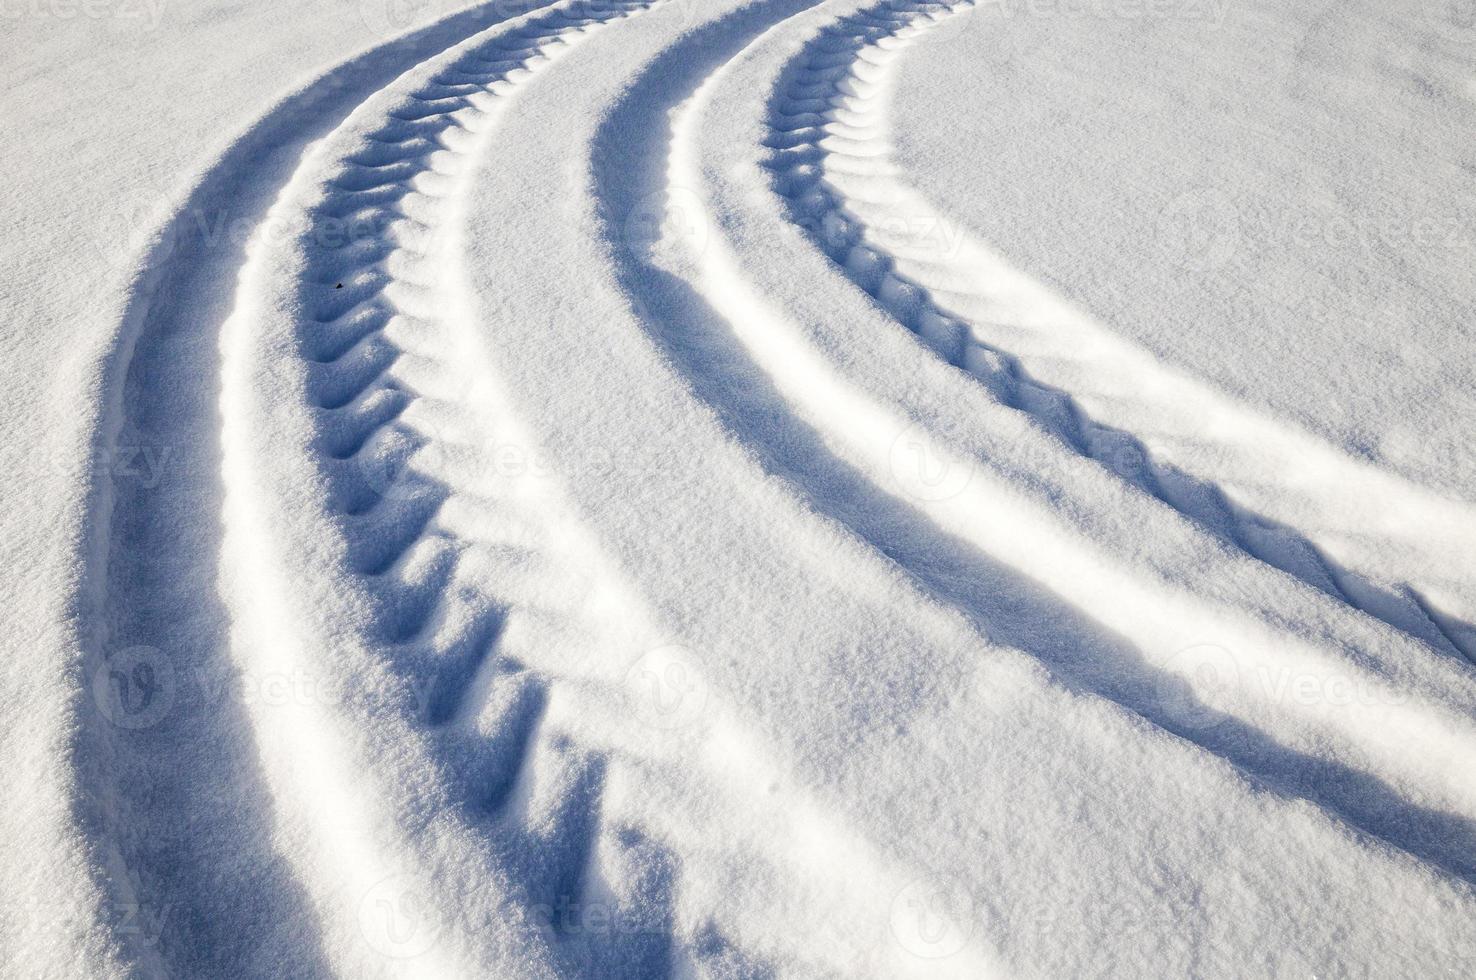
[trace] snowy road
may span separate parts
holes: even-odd
[[[270,107],[232,106],[240,133],[173,195],[133,195],[123,236],[97,231],[115,265],[91,318],[108,325],[86,385],[51,367],[79,435],[33,444],[47,471],[10,467],[14,648],[1,691],[16,803],[4,819],[0,972],[18,976],[664,977],[1469,976],[1476,955],[1476,504],[1462,466],[1371,453],[1278,406],[1295,379],[1253,397],[1087,304],[1025,258],[1050,246],[996,239],[982,155],[927,166],[981,78],[1055,56],[1048,40],[996,48],[998,9],[966,0],[496,0],[390,39],[441,12],[361,4],[350,13],[382,36]],[[1185,270],[1225,269],[1236,246],[1197,223],[1224,219],[1214,194],[1168,205]],[[34,387],[53,343],[15,327],[14,443],[46,428]],[[1297,18],[1271,1],[1220,11],[1225,65],[1260,31]],[[1428,268],[1394,246],[1363,268],[1413,290]],[[1469,370],[1472,334],[1432,324],[1423,338]],[[1448,445],[1476,423],[1442,407],[1430,437]],[[1302,87],[1360,85],[1326,56]],[[366,37],[294,61],[320,72]],[[1356,54],[1367,34],[1327,30]]]

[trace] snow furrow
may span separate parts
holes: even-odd
[[[81,825],[113,907],[102,926],[120,975],[617,977],[1209,975],[1454,975],[1476,952],[1467,924],[1476,905],[1476,680],[1454,653],[1470,651],[1460,549],[1430,546],[1430,524],[1466,515],[1255,421],[1097,338],[1071,361],[1044,340],[1058,321],[1091,332],[971,239],[941,262],[905,226],[922,205],[889,161],[887,100],[898,55],[965,0],[557,0],[503,20],[475,10],[370,53],[276,109],[198,186],[132,303],[108,443],[135,447],[157,482],[105,478],[94,522],[97,638],[82,679],[91,703],[77,747]],[[1335,478],[1420,512],[1406,524],[1351,521],[1355,503],[1317,523],[1304,513]],[[1211,432],[1138,424],[1171,395],[1216,406]],[[1261,435],[1281,472],[1231,477]],[[1273,477],[1295,482],[1299,501],[1275,513],[1256,502]],[[1088,363],[1099,354],[1115,401],[1100,415]],[[1102,470],[1128,455],[1126,482]],[[1147,394],[1120,390],[1129,367]]]
[[[811,42],[786,73],[772,119],[770,165],[793,218],[872,297],[948,362],[978,378],[1001,402],[1028,415],[1069,446],[1253,556],[1449,654],[1476,661],[1476,628],[1472,627],[1470,557],[1476,514],[1335,453],[1314,440],[1264,420],[1186,377],[1176,376],[1013,269],[908,185],[888,156],[888,67],[906,48],[947,18],[971,16],[972,0],[950,3],[883,3],[842,20]],[[1093,418],[1099,405],[1136,426],[1104,423]],[[1054,384],[1031,375],[1035,363],[1050,369]]]
[[[306,160],[267,224],[292,230],[287,250],[255,261],[280,276],[289,307],[303,311],[290,338],[273,337],[258,311],[249,310],[233,332],[242,344],[294,342],[308,361],[301,371],[243,347],[237,359],[297,380],[313,409],[310,442],[324,453],[317,481],[342,533],[342,569],[323,605],[346,593],[361,598],[367,619],[343,624],[361,636],[360,667],[326,679],[353,689],[377,668],[393,686],[370,720],[377,728],[425,733],[427,775],[442,773],[451,813],[488,836],[487,861],[501,867],[485,881],[519,902],[508,923],[541,924],[539,910],[579,901],[598,831],[602,761],[545,730],[546,683],[523,669],[504,640],[530,608],[572,621],[557,628],[577,634],[582,590],[549,554],[547,518],[531,503],[549,492],[486,468],[488,446],[525,445],[481,362],[474,317],[460,285],[458,211],[467,179],[520,90],[596,27],[640,11],[650,4],[610,2],[551,9],[427,63],[360,108]],[[355,894],[371,894],[393,880],[415,894],[443,887],[450,870],[427,854],[407,869],[367,861],[364,846],[342,870]],[[458,967],[429,955],[481,944],[463,908],[441,904],[433,933],[444,937],[414,963],[433,972],[471,970],[475,951]],[[240,434],[225,455],[241,469],[228,500],[243,506],[273,496],[269,483],[247,490],[271,447]],[[536,759],[550,769],[544,779],[573,779],[564,789],[508,810]],[[238,382],[240,404],[225,420],[228,433],[239,419],[273,417],[249,376]],[[443,98],[447,74],[471,82],[455,98]],[[268,518],[243,516],[260,537],[270,537]],[[407,814],[405,799],[385,814],[391,823]],[[367,841],[384,834],[367,826],[356,833]],[[556,957],[565,954],[550,931]]]
[[[76,754],[82,796],[80,820],[108,880],[108,901],[100,917],[127,972],[269,974],[289,958],[304,972],[325,972],[330,958],[309,897],[288,862],[247,706],[279,695],[291,685],[268,691],[247,688],[225,650],[229,619],[218,585],[221,486],[216,396],[220,374],[216,331],[233,304],[233,275],[244,259],[242,227],[258,223],[305,144],[365,97],[411,65],[499,19],[490,5],[474,8],[358,56],[287,99],[233,143],[150,244],[136,288],[122,322],[100,439],[108,459],[124,454],[135,463],[98,472],[88,560],[91,594],[84,598],[96,633],[80,678],[86,702]]]
[[[250,731],[266,768],[255,785],[240,764],[211,766],[217,784],[184,782],[187,793],[259,794],[223,826],[291,842],[261,859],[260,880],[196,896],[182,887],[211,888],[213,876],[181,877],[163,867],[161,854],[219,851],[226,843],[195,819],[192,838],[151,839],[165,824],[110,805],[124,865],[116,888],[141,880],[144,908],[189,907],[193,921],[178,918],[131,955],[154,971],[184,970],[200,954],[221,968],[257,973],[284,954],[258,944],[273,931],[309,973],[406,973],[538,972],[555,936],[541,907],[577,899],[599,810],[600,759],[539,734],[545,689],[501,651],[515,606],[569,618],[559,603],[588,601],[547,555],[530,560],[528,500],[471,500],[499,475],[483,466],[470,482],[457,478],[457,448],[439,430],[457,432],[476,455],[514,436],[476,364],[455,285],[455,181],[516,88],[594,28],[638,12],[650,4],[599,1],[530,16],[432,58],[368,101],[307,155],[251,238],[220,336],[220,487],[187,486],[177,508],[193,539],[212,533],[211,503],[222,501],[225,533],[218,546],[194,539],[165,551],[203,563],[193,577],[218,578],[225,601],[196,641],[211,644],[197,667],[174,650],[144,647],[111,654],[104,680],[117,676],[124,705],[187,696],[207,699],[187,717],[207,732],[227,718],[234,732]],[[209,368],[182,389],[135,388],[129,423],[144,428],[159,412],[178,413],[204,455],[212,447]],[[265,922],[221,911],[221,924],[255,937],[256,948],[200,942],[199,915],[237,894],[250,894]],[[524,801],[516,813],[504,812],[538,757],[552,773],[588,772],[565,792]],[[436,77],[445,70],[476,79],[476,88],[446,101]],[[112,628],[158,642],[179,627],[123,622]],[[124,581],[131,595],[161,573],[156,553]],[[660,935],[645,929],[601,957],[634,956]],[[145,526],[159,526],[157,499],[120,511]],[[134,375],[170,370],[162,344],[161,354],[133,360]],[[211,365],[209,336],[200,331],[187,362]],[[219,264],[206,243],[204,260],[177,273],[199,278]],[[488,588],[519,570],[525,596]],[[308,961],[312,924],[323,963]],[[139,540],[121,536],[115,546],[131,553]],[[168,328],[149,323],[146,343]]]
[[[1039,656],[1071,682],[1111,698],[1235,764],[1280,790],[1314,800],[1364,829],[1464,878],[1473,873],[1465,851],[1473,829],[1466,817],[1471,790],[1459,768],[1439,761],[1416,777],[1406,754],[1412,739],[1422,741],[1430,759],[1453,760],[1468,750],[1470,683],[1458,661],[1432,657],[1416,642],[1371,657],[1348,641],[1382,651],[1391,637],[1351,623],[1330,628],[1362,635],[1345,642],[1309,635],[1300,621],[1310,613],[1300,597],[1277,595],[1276,573],[1218,551],[1199,536],[1161,527],[1150,505],[1113,503],[1153,521],[1162,559],[1105,550],[1121,532],[1098,524],[1099,541],[1084,540],[1066,494],[1099,493],[1100,477],[1064,461],[1070,484],[1040,499],[1018,475],[996,476],[994,461],[976,461],[948,444],[953,440],[876,397],[879,370],[858,359],[857,344],[833,327],[810,326],[806,316],[844,323],[852,309],[826,303],[830,290],[794,296],[780,269],[796,260],[740,176],[746,169],[730,119],[752,77],[723,91],[723,109],[700,105],[684,110],[662,204],[672,225],[703,230],[676,234],[681,268],[742,343],[723,362],[748,362],[731,373],[761,372],[775,386],[771,397],[815,429],[821,442],[901,504],[870,501],[830,511],[912,572],[939,597],[977,616],[982,628]],[[1057,452],[1031,436],[1003,436],[1041,478],[1064,466]],[[1007,587],[1013,595],[1049,590],[1034,606],[1008,603],[967,582],[1011,571],[1020,577]],[[1290,676],[1363,692],[1352,700],[1293,697],[1284,682]],[[1179,581],[1174,550],[1184,550],[1224,579]],[[760,396],[732,412],[735,419],[762,418],[761,433],[779,426]],[[845,497],[833,472],[817,485],[816,499]],[[926,464],[921,473],[897,458],[897,447],[915,446]],[[817,453],[790,448],[775,453],[781,464],[803,471],[793,458]],[[897,7],[885,35],[910,18],[910,6]],[[824,30],[816,33],[838,51],[844,42]],[[1057,626],[1043,638],[1038,624],[1048,615]],[[1337,615],[1326,603],[1313,616]],[[1079,617],[1074,638],[1064,625]],[[777,111],[794,106],[781,95]],[[848,380],[859,371],[870,383]]]

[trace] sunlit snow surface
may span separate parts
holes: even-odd
[[[39,0],[4,8],[3,445],[8,651],[0,676],[6,804],[0,812],[0,974],[19,977],[1467,977],[1476,970],[1476,409],[1471,391],[1476,11],[1460,4],[966,0],[502,0],[463,9],[381,0],[288,3]]]

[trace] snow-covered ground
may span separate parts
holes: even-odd
[[[1461,0],[499,0],[465,7],[426,0],[17,0],[0,6],[4,99],[0,519],[8,644],[0,676],[0,974],[19,977],[1468,977],[1476,971],[1476,482],[1472,258],[1476,258],[1476,8]]]

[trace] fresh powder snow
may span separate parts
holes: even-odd
[[[982,978],[1476,977],[1476,154],[1476,6],[1468,0],[86,0],[0,0],[5,176],[0,256],[6,652],[0,671],[0,977]]]

